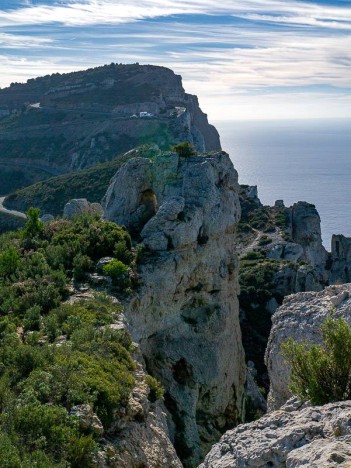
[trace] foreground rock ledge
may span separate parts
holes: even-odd
[[[166,389],[165,404],[171,415],[169,421],[170,435],[185,467],[197,465],[227,427],[233,427],[241,421],[243,414],[243,394],[245,378],[245,367],[239,322],[238,291],[238,261],[235,253],[236,229],[240,216],[237,175],[228,155],[224,151],[207,155],[198,155],[183,159],[175,153],[160,153],[151,158],[136,158],[129,161],[118,171],[112,180],[104,201],[105,218],[127,226],[136,236],[140,236],[147,250],[139,267],[141,287],[124,308],[134,340],[139,343],[149,371],[160,380]]]
[[[351,401],[339,402],[317,407],[303,405],[295,400],[290,400],[281,410],[275,411],[250,424],[239,425],[236,429],[227,432],[209,453],[200,468],[254,468],[279,467],[295,468],[299,467],[318,468],[347,467],[351,461]]]

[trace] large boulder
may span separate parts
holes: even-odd
[[[299,342],[320,343],[321,339],[320,327],[333,309],[333,317],[344,317],[351,326],[351,284],[331,286],[320,292],[312,292],[298,293],[286,297],[282,305],[272,317],[272,327],[266,352],[266,360],[270,381],[270,391],[268,400],[269,410],[277,409],[291,397],[288,385],[290,370],[281,354],[281,345],[290,337]]]
[[[228,425],[236,425],[243,418],[243,397],[245,378],[245,367],[239,322],[238,289],[238,260],[235,252],[236,230],[240,215],[237,174],[227,153],[219,152],[207,156],[199,155],[183,158],[174,153],[157,154],[151,159],[137,158],[126,163],[113,178],[104,200],[105,218],[127,226],[135,235],[140,236],[146,248],[144,259],[139,265],[140,289],[130,300],[126,308],[126,315],[135,339],[139,343],[150,372],[159,378],[166,390],[165,403],[171,415],[169,424],[175,446],[185,466],[195,466]]]
[[[84,214],[95,214],[101,217],[103,214],[103,210],[102,206],[98,203],[91,203],[86,199],[71,199],[64,207],[63,216],[68,219],[72,219],[77,216]]]
[[[226,432],[219,442],[213,447],[200,468],[255,468],[278,467],[294,468],[303,467],[316,468],[347,467],[351,462],[351,401],[339,402],[317,407],[307,406],[293,400],[279,410],[268,414],[258,420],[248,424],[241,425],[234,429]]]

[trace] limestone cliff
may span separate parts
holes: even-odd
[[[239,225],[238,248],[241,257],[240,268],[240,277],[241,293],[239,299],[243,342],[247,360],[255,365],[257,372],[257,383],[268,391],[269,385],[267,370],[264,364],[264,355],[271,327],[271,317],[287,295],[304,291],[320,291],[332,280],[330,274],[330,256],[322,244],[320,218],[314,205],[304,202],[298,202],[287,208],[280,199],[271,207],[262,205],[258,197],[257,187],[240,186],[240,200],[243,214]],[[338,272],[343,265],[344,251],[340,248],[340,263],[333,262],[333,272],[338,266]]]
[[[314,407],[303,405],[295,400],[290,400],[281,410],[271,413],[252,423],[239,426],[235,429],[227,432],[209,453],[200,468],[253,468],[274,467],[299,468],[297,467],[321,468],[348,467],[351,461],[351,401],[332,403],[324,406]]]
[[[280,351],[280,345],[290,337],[299,342],[316,343],[321,343],[320,326],[334,307],[333,317],[343,317],[351,326],[351,301],[350,296],[351,288],[350,284],[331,286],[320,292],[311,292],[301,293],[289,296],[285,299],[283,304],[272,317],[273,324],[266,352],[266,362],[269,374],[270,382],[270,392],[268,400],[270,409],[278,409],[291,395],[288,389],[289,369],[282,357]]]
[[[5,195],[21,186],[26,186],[43,179],[93,166],[100,162],[108,161],[120,154],[144,143],[156,143],[166,150],[172,144],[188,140],[200,151],[221,150],[218,132],[208,123],[206,114],[201,111],[197,97],[184,92],[181,77],[165,67],[135,64],[131,65],[113,64],[79,72],[53,75],[29,80],[24,84],[14,83],[8,88],[0,89],[0,156],[0,195]],[[150,114],[140,118],[140,112]]]
[[[225,429],[240,422],[243,414],[243,388],[245,380],[245,369],[238,313],[238,263],[235,251],[235,233],[240,214],[237,175],[227,154],[223,152],[180,158],[176,153],[158,153],[152,158],[136,158],[129,161],[115,174],[104,200],[105,218],[127,226],[143,243],[146,249],[139,265],[140,285],[138,293],[132,296],[125,308],[127,320],[135,340],[139,343],[149,371],[161,381],[166,389],[165,404],[170,414],[169,425],[176,449],[185,466],[192,466],[200,460]]]

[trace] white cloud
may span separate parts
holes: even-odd
[[[41,48],[52,45],[54,41],[50,38],[46,37],[38,37],[27,35],[19,35],[3,33],[0,32],[0,48],[5,49],[9,49],[13,48],[16,49],[20,48],[24,49]]]
[[[343,88],[351,88],[351,8],[347,2],[340,2],[340,6],[292,1],[268,0],[222,0],[220,6],[217,1],[183,0],[176,2],[168,0],[131,0],[127,1],[97,0],[84,0],[43,5],[28,6],[10,11],[0,11],[0,26],[16,26],[16,33],[10,34],[14,29],[9,27],[0,36],[0,48],[11,49],[12,57],[0,56],[0,86],[48,73],[72,71],[113,61],[151,63],[170,67],[183,76],[186,90],[199,95],[202,106],[215,118],[280,117],[284,115],[310,115],[351,116],[350,96],[343,93]],[[201,24],[168,19],[167,23],[154,21],[136,21],[145,18],[154,18],[181,13],[201,13],[209,15],[233,15],[249,21],[232,24],[220,24],[216,21]],[[320,85],[340,88],[339,94],[310,92],[296,93],[294,88]],[[271,28],[271,23],[286,25],[278,31]],[[79,26],[104,25],[84,30]],[[43,24],[56,22],[60,24],[48,27]],[[36,54],[41,49],[52,52]],[[25,32],[30,27],[31,35]],[[20,35],[21,27],[25,36]],[[278,87],[277,93],[271,91]]]
[[[119,24],[147,18],[152,18],[180,14],[196,14],[229,15],[245,17],[249,14],[255,14],[257,19],[264,21],[272,21],[298,23],[309,25],[317,25],[318,22],[326,27],[335,27],[334,22],[343,22],[346,27],[350,27],[351,17],[351,8],[346,6],[330,6],[313,3],[293,1],[271,0],[222,0],[220,3],[214,0],[175,0],[124,0],[116,2],[115,0],[83,0],[61,3],[28,6],[7,11],[0,11],[0,26],[39,24],[57,22],[69,26],[101,24]]]

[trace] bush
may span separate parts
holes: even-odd
[[[182,142],[178,144],[173,146],[171,149],[171,150],[176,152],[180,157],[189,157],[196,154],[192,145],[190,142]]]
[[[112,260],[103,267],[103,271],[106,275],[110,276],[114,284],[121,286],[123,288],[130,286],[130,282],[128,276],[128,266],[121,261],[116,259]]]
[[[38,237],[42,234],[44,228],[44,224],[40,220],[40,210],[35,208],[30,208],[26,213],[27,221],[23,229],[23,235],[25,239],[31,240]]]
[[[82,280],[86,278],[87,272],[91,271],[93,267],[93,263],[91,259],[91,258],[86,255],[79,254],[74,257],[73,262],[73,276],[76,281],[78,281]]]
[[[129,279],[127,262],[134,263],[129,233],[119,226],[87,216],[71,220],[57,220],[45,225],[40,224],[38,210],[30,210],[25,228],[20,231],[0,236],[0,467],[10,467],[87,467],[93,465],[93,456],[99,448],[98,436],[81,431],[77,419],[68,415],[73,404],[91,404],[107,430],[116,412],[123,412],[134,384],[135,364],[130,353],[133,349],[132,339],[125,330],[114,330],[109,327],[121,311],[121,306],[104,293],[88,300],[63,303],[69,294],[68,286],[73,278],[80,279],[94,266],[94,261],[103,256],[117,255],[109,271],[120,285],[128,284]]]
[[[161,384],[153,377],[147,374],[146,378],[146,382],[149,387],[149,391],[148,398],[150,402],[155,402],[160,399],[162,399],[164,394],[164,390]]]
[[[9,248],[4,251],[0,253],[0,276],[8,276],[15,273],[19,265],[20,261],[20,256],[16,249],[14,247],[10,246]]]
[[[298,343],[290,338],[287,342],[282,345],[282,355],[291,368],[290,381],[289,387],[292,392],[304,401],[309,400],[314,404],[321,405],[331,402],[347,400],[351,398],[351,329],[347,322],[343,319],[335,319],[328,317],[321,327],[321,331],[323,344],[309,346],[305,343]]]

